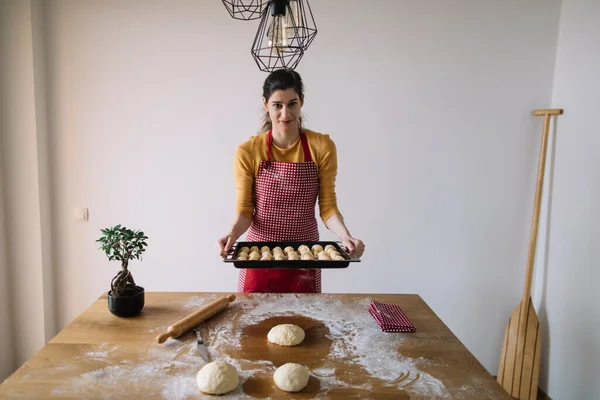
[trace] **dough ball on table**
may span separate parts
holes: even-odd
[[[246,246],[240,248],[240,253],[243,252],[245,252],[249,254],[250,253],[250,249]]]
[[[222,360],[218,360],[207,364],[199,371],[196,378],[197,384],[200,390],[205,393],[218,395],[230,392],[237,388],[239,381],[239,377],[237,369],[230,364]]]
[[[292,246],[288,246],[283,250],[285,254],[289,254],[289,252],[291,252],[295,251],[293,247]]]
[[[261,257],[259,253],[254,251],[252,252],[251,252],[248,258],[250,260],[259,260]]]
[[[307,386],[309,379],[309,371],[307,367],[296,363],[288,363],[278,367],[273,376],[274,381],[278,388],[287,392],[299,392]]]
[[[318,260],[331,260],[330,256],[324,251],[322,251],[317,254]]]
[[[311,249],[313,254],[316,255],[323,251],[323,247],[321,245],[317,244],[314,244]]]
[[[262,246],[260,250],[261,253],[268,252],[270,252],[271,251],[269,247],[267,246]]]
[[[302,245],[298,247],[298,251],[301,255],[302,254],[305,252],[310,252],[310,250],[307,245]]]
[[[263,252],[261,258],[259,259],[264,260],[271,260],[273,259],[273,255],[269,252]]]
[[[303,341],[305,337],[305,333],[303,329],[297,325],[291,324],[281,324],[272,328],[269,332],[267,336],[269,342],[284,346],[294,346],[299,344]]]
[[[257,246],[253,246],[250,248],[250,252],[255,252],[259,253],[259,248]]]
[[[310,251],[308,252],[302,253],[301,258],[301,260],[314,260],[312,253]]]

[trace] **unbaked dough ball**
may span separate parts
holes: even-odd
[[[282,251],[281,247],[277,246],[278,247],[273,248],[272,252],[275,256],[276,253],[283,253],[283,249]]]
[[[307,386],[309,379],[309,371],[307,367],[296,363],[287,363],[277,368],[273,377],[274,381],[278,388],[287,392],[299,392]]]
[[[294,251],[288,253],[288,260],[298,260],[298,254]]]
[[[288,247],[284,248],[284,250],[283,250],[285,254],[290,254],[288,253],[294,251],[294,248],[291,246],[286,246]]]
[[[307,252],[302,253],[301,258],[303,260],[313,260],[313,256],[311,252],[309,251]]]
[[[268,252],[270,252],[270,248],[267,246],[262,246],[260,250],[261,253]]]
[[[264,252],[263,254],[262,252],[261,260],[272,260],[273,258],[272,254],[269,252]]]
[[[329,258],[333,258],[337,256],[341,256],[341,254],[337,251],[331,251],[327,254],[331,257]]]
[[[299,251],[301,255],[302,254],[305,252],[310,252],[310,250],[307,245],[302,245],[298,247],[298,253]]]
[[[341,261],[345,260],[345,258],[343,256],[339,255],[336,256],[332,258],[334,259],[332,260]]]
[[[250,252],[257,252],[257,253],[259,252],[259,248],[257,246],[253,246],[250,248]]]
[[[198,387],[202,392],[210,394],[224,394],[233,391],[239,385],[239,376],[236,368],[232,365],[222,360],[207,363],[198,373],[196,379]]]
[[[316,244],[312,246],[312,250],[311,248],[313,254],[316,255],[322,251],[323,251],[323,247],[321,245],[317,244]]]
[[[331,260],[330,256],[324,251],[322,251],[317,254],[318,260]]]
[[[283,253],[274,253],[273,259],[276,260],[284,260],[284,258]]]
[[[244,261],[248,260],[248,256],[246,255],[241,255],[237,257],[237,260],[240,261]]]
[[[291,324],[281,324],[272,328],[269,332],[267,336],[269,342],[284,346],[294,346],[299,344],[303,341],[305,337],[305,333],[303,329],[297,325]]]
[[[258,252],[254,251],[252,252],[251,252],[248,258],[250,260],[259,260],[260,258],[260,254]]]
[[[238,254],[238,257],[246,257],[246,259],[249,255],[248,252],[244,251],[240,251]]]
[[[249,254],[250,253],[250,249],[246,246],[244,246],[240,248],[240,253],[243,252],[245,252]]]
[[[337,252],[337,249],[334,247],[330,245],[329,245],[325,247],[324,251],[327,253],[333,252]]]

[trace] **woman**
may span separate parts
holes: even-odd
[[[363,254],[365,246],[361,240],[352,237],[337,206],[335,187],[337,168],[336,146],[329,136],[302,128],[301,111],[304,101],[303,83],[298,73],[287,68],[273,71],[266,79],[263,86],[263,104],[266,111],[264,126],[260,134],[251,138],[237,148],[234,164],[234,172],[237,192],[236,217],[230,232],[217,241],[220,254],[224,256],[237,239],[248,229],[247,241],[319,241],[319,235],[315,212],[317,197],[319,201],[320,216],[328,229],[336,235],[345,247],[359,257]],[[321,293],[321,269],[241,269],[237,290],[241,292]]]

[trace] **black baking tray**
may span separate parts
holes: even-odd
[[[324,269],[347,268],[351,262],[361,262],[360,258],[349,252],[340,242],[330,241],[300,242],[290,242],[286,241],[278,242],[246,242],[242,241],[234,243],[223,260],[228,263],[232,263],[237,268],[284,268],[307,269],[311,268]],[[291,246],[297,251],[298,247],[302,245],[306,245],[311,249],[314,244],[319,244],[324,248],[328,245],[333,245],[345,260],[237,260],[237,256],[239,249],[245,246],[248,247],[256,246],[260,248],[266,246],[273,248],[279,246],[282,250],[286,247]]]

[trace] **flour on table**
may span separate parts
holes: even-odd
[[[329,296],[315,298],[292,294],[282,295],[274,301],[269,301],[271,295],[253,294],[254,299],[242,299],[229,305],[232,313],[238,313],[239,319],[236,327],[228,326],[226,319],[222,319],[219,325],[214,326],[217,339],[208,344],[209,352],[218,352],[220,347],[231,346],[241,350],[241,333],[244,327],[257,324],[263,320],[277,316],[287,316],[298,315],[311,318],[323,322],[330,332],[328,337],[333,341],[331,350],[329,359],[347,360],[362,367],[372,376],[394,384],[408,393],[442,398],[446,396],[446,388],[440,380],[418,369],[416,360],[398,355],[396,348],[407,338],[404,334],[382,332],[367,310],[371,299],[353,300],[342,300]],[[328,376],[318,376],[323,388],[347,388],[352,386],[336,377],[334,371],[319,369],[325,371],[334,372]],[[369,383],[354,387],[362,389],[370,389]]]
[[[214,293],[212,294],[208,294],[204,296],[195,296],[191,297],[185,302],[183,306],[184,310],[196,309],[200,309],[214,301],[219,299],[223,297],[223,294]],[[197,310],[191,310],[196,312]]]
[[[109,356],[109,354],[113,352],[118,348],[115,346],[110,346],[105,344],[100,346],[93,351],[89,351],[84,353],[83,355],[78,357],[88,360],[91,359],[102,360],[106,360]]]
[[[404,340],[409,340],[407,334],[383,333],[368,312],[370,299],[342,301],[331,296],[314,297],[291,294],[281,295],[253,294],[251,300],[240,296],[222,312],[222,317],[209,320],[204,324],[209,332],[206,345],[211,360],[224,360],[235,366],[239,372],[240,384],[233,392],[220,396],[218,400],[241,399],[251,399],[243,391],[243,385],[253,374],[272,374],[276,368],[270,361],[262,360],[232,359],[227,353],[230,348],[242,350],[242,333],[245,327],[252,326],[272,317],[297,315],[321,321],[329,331],[328,338],[332,341],[330,353],[324,365],[309,371],[320,383],[320,393],[326,396],[327,391],[342,388],[368,390],[372,388],[371,384],[353,385],[336,376],[335,362],[355,364],[373,377],[384,381],[386,385],[404,390],[410,397],[427,398],[445,398],[451,395],[439,379],[419,369],[426,359],[414,359],[400,355],[397,350]],[[84,373],[62,387],[55,389],[54,394],[62,397],[85,398],[119,398],[123,396],[145,398],[155,397],[176,400],[191,398],[215,398],[200,394],[195,380],[196,375],[205,362],[198,356],[193,335],[184,335],[177,339],[169,339],[163,344],[150,343],[146,352],[133,359],[120,359],[118,348],[100,346],[85,353],[81,357],[99,364],[97,369]],[[192,297],[184,305],[185,309],[201,307],[223,295],[215,295],[214,299],[203,297]],[[458,391],[453,390],[452,395],[469,394],[467,387]],[[153,382],[155,390],[148,389],[147,382]]]

